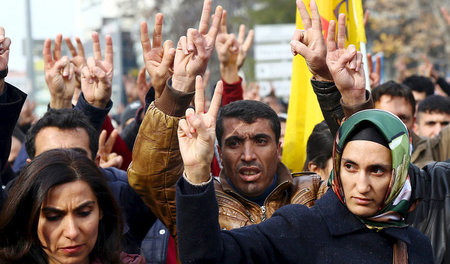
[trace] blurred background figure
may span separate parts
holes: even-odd
[[[313,130],[308,140],[307,145],[307,155],[303,170],[306,171],[311,171],[319,174],[324,181],[327,181],[330,175],[330,173],[333,167],[332,161],[333,143],[333,137],[329,128],[325,121],[323,121],[316,125]]]

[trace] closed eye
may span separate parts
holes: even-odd
[[[82,217],[86,217],[90,215],[92,211],[90,210],[86,210],[88,211],[84,211],[78,212],[78,215]]]
[[[58,214],[47,214],[49,215],[45,215],[45,217],[48,221],[52,222],[55,221],[59,221],[57,220],[61,219],[62,215]]]

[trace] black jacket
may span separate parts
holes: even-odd
[[[433,252],[436,263],[450,263],[450,171],[450,163],[444,162],[435,162],[427,165],[421,170],[415,166],[410,166],[409,173],[412,182],[413,192],[411,199],[420,201],[415,209],[407,215],[406,222],[419,230],[429,238],[433,247]]]
[[[262,223],[228,231],[221,231],[217,219],[218,206],[215,197],[213,183],[199,187],[191,185],[181,177],[177,184],[177,222],[180,260],[185,263],[325,263],[392,263],[394,242],[398,240],[404,241],[407,245],[408,253],[408,263],[415,263],[419,264],[434,263],[430,244],[427,238],[415,229],[410,227],[400,228],[387,228],[380,231],[370,230],[343,205],[331,189],[311,208],[301,205],[287,205],[277,210],[273,216]]]
[[[421,170],[414,165],[410,165],[409,174],[411,178],[413,193],[411,200],[414,201],[419,200],[418,206],[413,211],[409,213],[406,219],[407,223],[416,228],[428,237],[432,245],[435,263],[450,263],[450,164],[446,162],[434,162],[427,165]],[[352,113],[366,108],[370,108],[371,98],[369,93],[367,97],[367,103],[353,108],[342,107],[341,102],[341,96],[333,82],[324,82],[312,81],[313,89],[317,96],[324,117],[333,135],[335,135],[342,119]]]
[[[20,114],[23,105],[26,99],[27,95],[15,87],[5,82],[5,87],[4,92],[0,96],[0,172],[5,168],[10,153],[11,143],[11,139],[13,131]],[[5,196],[3,192],[2,184],[0,179],[0,212],[4,202]]]

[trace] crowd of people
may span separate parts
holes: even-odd
[[[304,27],[293,32],[291,50],[294,56],[303,56],[313,76],[311,82],[325,120],[316,125],[307,143],[306,160],[302,172],[292,172],[281,161],[287,107],[277,99],[274,91],[265,98],[260,98],[256,83],[245,84],[239,74],[253,41],[254,32],[241,25],[237,36],[227,31],[227,12],[220,5],[213,9],[212,0],[205,0],[198,28],[189,28],[176,44],[163,38],[163,14],[156,14],[153,34],[149,34],[147,22],[142,22],[140,28],[144,65],[136,79],[124,78],[130,100],[120,117],[110,116],[113,72],[113,44],[110,36],[106,35],[104,51],[97,33],[92,33],[93,57],[86,58],[82,41],[76,37],[76,48],[69,37],[64,40],[72,56],[62,55],[63,36],[59,34],[54,40],[46,39],[43,50],[45,80],[51,96],[47,112],[40,118],[34,118],[26,99],[27,95],[7,81],[11,41],[0,27],[0,240],[0,263],[362,263],[449,263],[450,259],[450,86],[428,63],[424,75],[409,76],[403,80],[380,83],[379,60],[368,75],[373,89],[367,90],[362,55],[354,45],[345,46],[345,15],[339,15],[338,21],[331,21],[325,39],[317,4],[311,0],[309,13],[301,0],[296,2]],[[211,101],[205,95],[209,78],[208,63],[215,49],[219,59],[221,80],[216,83]]]

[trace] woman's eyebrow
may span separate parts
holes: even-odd
[[[87,207],[94,205],[97,202],[93,201],[87,201],[83,203],[75,208],[75,210],[79,210],[84,208]]]
[[[42,212],[47,213],[62,213],[66,211],[53,207],[49,206],[45,206],[47,207],[42,208]],[[86,201],[75,208],[75,210],[79,210],[84,208],[95,204],[97,202],[93,201]]]
[[[342,163],[343,162],[346,162],[354,164],[358,164],[356,162],[350,159],[345,158],[341,158]]]

